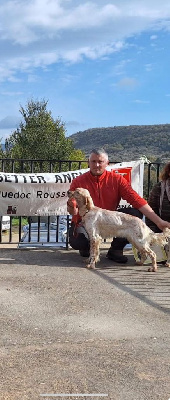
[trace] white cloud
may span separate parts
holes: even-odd
[[[38,78],[38,76],[34,74],[28,74],[28,79],[27,79],[29,83],[36,82],[37,82]]]
[[[145,70],[149,72],[152,71],[152,64],[146,64],[145,66]]]
[[[8,116],[6,117],[1,120],[0,121],[0,129],[3,130],[12,128],[16,128],[19,123],[21,119],[21,118],[13,116]]]
[[[33,0],[27,3],[22,1],[14,1],[12,2],[3,0],[0,9],[0,13],[2,38],[6,40],[9,39],[22,45],[26,45],[30,43],[41,39],[47,37],[59,35],[63,30],[68,31],[72,29],[76,30],[83,29],[87,30],[91,27],[95,27],[104,25],[121,14],[121,10],[117,7],[115,5],[109,4],[98,5],[97,2],[86,2],[82,5],[81,0],[77,6],[75,6],[73,1],[68,2],[64,1],[48,0]],[[11,23],[9,25],[9,19]]]
[[[30,77],[35,75],[35,68],[45,68],[60,61],[74,63],[82,61],[84,57],[88,58],[92,60],[107,57],[115,51],[120,52],[126,45],[127,39],[146,30],[155,28],[157,31],[169,28],[170,8],[170,4],[169,0],[164,0],[164,7],[159,0],[143,0],[142,3],[137,0],[132,0],[129,2],[126,0],[117,1],[97,0],[83,2],[80,0],[32,0],[28,2],[21,0],[1,0],[0,11],[0,52],[1,56],[0,65],[0,81],[17,81],[17,71],[22,72],[27,72]],[[149,37],[152,42],[158,37],[154,34]]]
[[[138,81],[134,78],[124,77],[126,78],[121,79],[117,84],[117,86],[121,87],[119,88],[132,89],[138,85]]]
[[[19,96],[23,94],[23,92],[17,91],[19,92],[7,91],[1,91],[0,94],[4,96]]]
[[[69,126],[73,127],[72,126],[77,128],[81,125],[80,122],[76,121],[67,121],[66,123],[66,127],[67,126],[71,127]]]
[[[133,101],[133,103],[142,104],[147,104],[151,103],[148,101],[136,99],[136,100]]]
[[[157,35],[151,35],[150,38],[150,40],[156,40],[157,39]]]

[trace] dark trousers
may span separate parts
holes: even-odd
[[[72,223],[70,228],[69,231],[69,243],[72,248],[76,250],[89,251],[90,247],[90,245],[88,235],[85,229],[81,224],[77,226],[73,223]],[[129,243],[126,238],[121,238],[117,237],[119,238],[113,238],[113,241],[111,242],[111,246],[110,250],[114,252],[114,250],[123,250],[124,246]],[[143,214],[138,210],[134,208],[130,207],[126,207],[128,208],[119,209],[116,211],[132,215],[137,217],[141,219],[143,218]]]

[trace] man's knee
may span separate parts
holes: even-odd
[[[72,248],[76,250],[89,250],[90,246],[89,243],[89,239],[87,233],[84,228],[85,227],[79,226],[74,225],[76,224],[72,224],[69,230],[69,243]]]

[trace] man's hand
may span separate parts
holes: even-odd
[[[152,209],[148,204],[146,204],[140,208],[139,211],[140,211],[148,218],[157,225],[159,229],[163,231],[163,229],[168,228],[170,229],[170,223],[166,221],[161,219]]]
[[[160,228],[159,229],[163,231],[165,228],[169,228],[170,230],[170,223],[166,221],[162,220],[159,222],[160,223],[156,225]]]
[[[73,215],[77,215],[78,213],[78,209],[76,201],[73,199],[69,199],[67,202],[67,210],[69,214],[73,216]]]

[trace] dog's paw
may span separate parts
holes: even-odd
[[[87,263],[86,268],[91,269],[95,269],[95,265],[93,264],[88,264]]]
[[[166,267],[170,268],[170,263],[166,262],[165,265]]]
[[[148,270],[148,272],[156,272],[157,271],[157,267],[149,267]]]
[[[82,260],[84,264],[85,263],[89,262],[89,261],[87,258]]]
[[[143,265],[143,262],[141,261],[136,261],[136,265],[140,265],[138,266]]]

